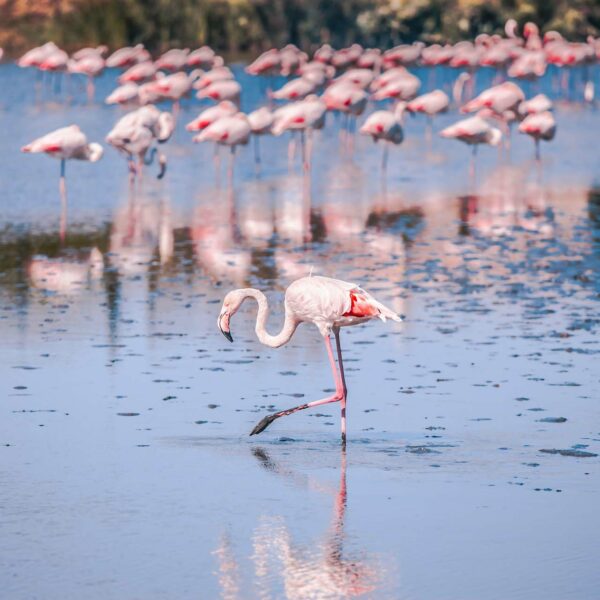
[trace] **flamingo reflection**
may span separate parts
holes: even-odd
[[[278,589],[283,588],[285,597],[292,600],[339,598],[352,598],[371,594],[379,587],[383,577],[383,570],[376,560],[362,552],[359,557],[345,550],[346,535],[344,530],[347,510],[347,490],[346,477],[347,463],[346,452],[342,449],[339,485],[334,492],[333,513],[330,525],[319,539],[309,544],[296,543],[284,518],[280,516],[263,516],[253,534],[253,553],[251,558],[254,565],[255,579],[258,597],[275,597]],[[218,575],[223,597],[232,600],[244,597],[239,590],[239,566],[227,537],[223,537],[219,546],[215,552],[219,565]],[[331,491],[308,476],[304,478],[277,463],[264,448],[256,447],[251,451],[264,469],[279,476],[327,493]]]

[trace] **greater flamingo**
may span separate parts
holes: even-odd
[[[152,149],[150,159],[146,162],[146,154],[155,142],[164,143],[171,137],[175,127],[175,121],[171,113],[159,111],[154,105],[148,105],[131,112],[121,118],[106,137],[106,141],[119,151],[127,155],[132,181],[136,174],[141,173],[142,163],[151,164],[156,149]],[[160,153],[159,158],[160,170],[158,176],[160,180],[166,172],[166,157]],[[134,155],[138,158],[137,167],[134,161]]]
[[[554,138],[556,131],[556,123],[553,114],[549,111],[531,114],[526,117],[519,126],[519,132],[529,135],[535,140],[535,157],[538,162],[540,159],[540,140],[549,141]]]
[[[103,155],[103,149],[101,145],[96,143],[88,143],[86,136],[77,125],[73,125],[52,131],[21,148],[23,153],[45,153],[50,156],[61,160],[59,189],[61,197],[62,209],[60,234],[61,240],[65,238],[66,208],[67,199],[66,194],[65,171],[66,160],[73,159],[94,162],[98,161]]]
[[[231,291],[225,297],[217,322],[219,329],[229,341],[233,341],[230,326],[231,319],[246,299],[253,298],[258,304],[258,312],[255,331],[260,342],[272,348],[277,348],[287,343],[292,337],[299,324],[303,322],[312,323],[317,327],[324,340],[335,383],[336,390],[334,394],[323,399],[307,403],[266,416],[255,426],[250,435],[256,435],[265,430],[275,419],[292,414],[301,410],[335,402],[341,402],[341,426],[342,444],[346,442],[346,406],[347,392],[340,340],[340,328],[359,324],[378,317],[384,322],[389,319],[400,322],[401,317],[375,299],[367,292],[355,284],[326,277],[314,276],[297,279],[287,288],[285,296],[285,319],[283,327],[279,334],[273,336],[267,332],[266,327],[269,311],[267,298],[260,290],[249,288]],[[332,332],[336,341],[339,372],[337,371],[330,340]]]
[[[385,110],[376,111],[370,115],[360,129],[360,133],[364,135],[370,135],[375,143],[380,139],[385,143],[383,151],[382,162],[382,172],[385,173],[387,166],[387,161],[389,144],[399,145],[404,140],[404,135],[402,125],[403,115],[405,108],[405,103],[398,103],[394,112]]]
[[[211,141],[219,145],[230,146],[231,156],[229,165],[228,176],[229,184],[233,185],[233,166],[235,150],[238,145],[247,145],[251,132],[250,124],[246,115],[242,113],[235,113],[237,114],[222,117],[205,128],[197,135],[193,139],[194,142],[200,142]]]
[[[447,138],[453,138],[472,146],[473,149],[470,167],[470,176],[474,179],[475,171],[475,165],[474,161],[478,145],[485,144],[496,146],[502,138],[502,134],[500,130],[491,126],[482,118],[478,116],[474,116],[460,121],[451,126],[446,128],[440,132],[440,136]]]

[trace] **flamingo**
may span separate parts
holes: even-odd
[[[482,118],[478,116],[474,116],[460,121],[452,126],[446,128],[440,132],[440,137],[457,139],[473,147],[473,151],[470,168],[470,176],[474,179],[475,171],[475,165],[474,161],[478,145],[485,144],[496,146],[502,138],[502,134],[500,130],[491,126]]]
[[[68,61],[67,68],[69,73],[81,74],[87,76],[88,80],[87,87],[87,95],[89,103],[93,101],[95,90],[94,78],[99,76],[103,71],[105,67],[105,62],[101,54],[93,49],[83,49],[88,51],[84,54],[76,53],[81,57],[77,59],[73,58]]]
[[[145,61],[133,65],[130,67],[118,77],[118,81],[121,85],[129,82],[142,83],[150,80],[155,77],[157,70],[155,64],[151,61]]]
[[[209,69],[213,67],[217,57],[213,49],[207,46],[202,46],[188,54],[186,63],[188,67],[193,68]]]
[[[341,81],[330,86],[325,92],[322,97],[328,110],[337,111],[341,112],[347,115],[346,120],[347,127],[346,142],[349,151],[351,148],[350,127],[351,123],[350,119],[352,116],[355,124],[357,119],[364,111],[366,107],[368,99],[367,93],[361,88],[349,81]]]
[[[540,159],[540,140],[550,141],[554,138],[556,131],[556,123],[553,115],[549,110],[545,112],[530,114],[523,120],[519,126],[519,132],[529,135],[535,140],[535,157],[538,162]]]
[[[518,113],[524,116],[531,114],[535,114],[552,110],[553,106],[552,101],[544,94],[539,94],[526,101],[524,101],[518,106]]]
[[[215,106],[211,106],[203,111],[194,119],[186,125],[186,130],[191,131],[199,131],[204,129],[219,119],[226,116],[230,116],[238,112],[237,106],[233,103],[227,100],[221,102]]]
[[[215,81],[204,88],[199,90],[196,96],[200,99],[208,98],[217,101],[229,100],[239,105],[241,92],[241,85],[237,81],[228,79],[226,80]]]
[[[301,77],[288,82],[280,89],[270,93],[271,97],[277,100],[293,101],[302,99],[316,91],[317,85],[310,78]]]
[[[117,87],[105,100],[105,104],[127,104],[137,102],[139,99],[139,86],[135,83],[127,83]]]
[[[110,68],[118,68],[125,69],[137,63],[151,60],[150,54],[141,43],[133,47],[124,47],[117,50],[106,59],[106,66]]]
[[[316,50],[313,56],[313,60],[324,64],[330,64],[332,60],[335,53],[334,49],[328,44],[324,44]]]
[[[17,62],[18,66],[23,68],[28,67],[39,67],[44,60],[53,52],[59,49],[54,42],[48,42],[41,46],[33,48],[20,57]]]
[[[259,136],[271,133],[272,128],[274,121],[274,114],[268,107],[261,107],[248,115],[248,119],[252,133],[254,137],[255,163],[260,164]]]
[[[307,171],[310,167],[311,143],[312,131],[316,129],[321,129],[324,127],[327,107],[323,100],[315,95],[311,95],[304,100],[287,105],[275,111],[272,132],[276,137],[287,131],[294,131],[299,130],[301,135],[303,166]],[[290,163],[293,153],[292,141],[288,149],[288,160]],[[305,145],[305,132],[308,132],[308,150]]]
[[[194,89],[199,90],[205,88],[214,83],[220,81],[234,80],[234,74],[227,66],[220,66],[212,69],[200,76],[193,85]]]
[[[155,61],[156,68],[174,72],[182,69],[186,66],[190,50],[188,49],[171,49],[166,52]]]
[[[464,105],[460,111],[464,113],[475,112],[483,108],[488,108],[501,115],[504,111],[511,110],[516,111],[520,103],[525,100],[525,96],[521,88],[512,82],[507,82],[491,87],[485,90],[475,98]]]
[[[394,112],[384,110],[376,111],[369,116],[359,131],[362,135],[370,135],[374,142],[381,140],[385,142],[382,160],[382,172],[386,172],[389,144],[399,145],[403,141],[404,137],[402,126],[402,122],[405,105],[404,103],[399,103]]]
[[[412,113],[424,113],[427,117],[427,125],[426,138],[428,142],[431,140],[432,122],[434,116],[447,111],[449,106],[450,100],[446,93],[441,90],[436,90],[422,95],[409,102],[406,106],[406,110]]]
[[[281,60],[279,51],[275,49],[270,49],[262,54],[246,67],[245,71],[251,75],[272,75],[277,73],[280,68]]]
[[[66,191],[65,172],[66,160],[72,159],[96,162],[103,156],[103,147],[97,143],[88,143],[86,136],[76,124],[58,129],[43,136],[22,147],[22,153],[45,153],[49,156],[60,159],[61,163],[60,170],[59,190],[62,204],[61,231],[61,240],[64,240],[67,202]]]
[[[161,98],[170,99],[173,103],[173,113],[178,116],[181,98],[185,95],[192,89],[193,84],[200,75],[202,75],[202,71],[198,70],[194,70],[189,74],[182,72],[178,72],[165,76],[159,78],[151,82],[147,86],[150,92],[156,94]]]
[[[238,145],[243,145],[247,144],[251,133],[251,127],[246,115],[242,113],[237,113],[230,116],[225,116],[217,120],[203,130],[193,138],[193,142],[200,142],[211,141],[221,145],[225,145],[230,147],[231,155],[228,172],[228,179],[231,186],[233,182],[233,167],[235,150]]]
[[[155,142],[164,143],[171,137],[175,127],[175,121],[171,113],[159,111],[154,105],[148,105],[131,112],[121,118],[106,137],[106,141],[118,150],[128,156],[129,165],[132,181],[136,174],[141,173],[142,163],[150,164],[156,150],[153,149],[148,163],[145,159],[147,153]],[[159,180],[163,177],[166,171],[166,158],[162,153],[159,157],[160,171],[158,175]],[[138,158],[137,168],[133,159],[134,155]]]
[[[373,99],[377,101],[389,99],[394,99],[402,101],[408,101],[415,98],[421,86],[421,81],[416,77],[407,71],[402,74],[396,76],[388,80],[386,84],[375,91]]]
[[[388,318],[398,322],[402,320],[400,316],[379,302],[370,294],[355,284],[336,279],[319,276],[301,278],[290,284],[285,293],[285,320],[282,330],[276,335],[269,334],[266,329],[269,310],[267,298],[260,290],[251,288],[233,290],[226,295],[217,322],[218,328],[229,341],[233,341],[230,327],[231,319],[246,299],[253,298],[258,304],[258,312],[255,331],[260,342],[272,348],[278,348],[289,342],[299,324],[303,322],[312,323],[318,328],[325,344],[334,379],[336,391],[331,396],[268,415],[255,426],[250,435],[261,434],[275,419],[309,408],[340,401],[341,407],[341,432],[342,444],[346,443],[346,408],[347,392],[340,339],[340,327],[357,325],[377,317],[385,322]],[[331,344],[330,334],[333,333],[336,342],[339,371],[337,370]]]

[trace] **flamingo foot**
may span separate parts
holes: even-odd
[[[261,420],[254,428],[251,432],[250,436],[258,434],[262,432],[275,420],[280,417],[289,415],[301,410],[343,400],[343,397],[341,393],[326,398],[297,406],[292,408],[268,415]]]
[[[273,415],[268,415],[261,420],[253,429],[249,435],[251,436],[259,434],[263,432],[278,416],[277,414],[271,414]]]

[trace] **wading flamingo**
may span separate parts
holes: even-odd
[[[219,329],[229,341],[233,341],[230,328],[231,317],[238,311],[245,299],[252,298],[258,302],[258,312],[255,330],[260,343],[276,349],[289,341],[300,323],[307,322],[316,325],[324,340],[335,383],[336,392],[331,396],[271,414],[265,417],[255,426],[250,435],[260,434],[277,418],[295,413],[301,410],[335,402],[341,402],[341,427],[342,443],[346,442],[346,403],[347,393],[340,340],[340,328],[359,324],[378,317],[384,322],[387,318],[400,322],[401,317],[372,297],[369,293],[352,283],[326,277],[314,276],[297,279],[287,289],[285,295],[285,319],[283,327],[278,335],[270,335],[265,328],[269,312],[267,297],[260,291],[252,288],[233,290],[226,295],[217,322]],[[336,367],[330,339],[331,332],[335,336],[339,368],[339,373]]]
[[[540,159],[540,140],[550,141],[554,138],[556,131],[556,122],[553,115],[549,110],[544,112],[531,114],[526,117],[519,126],[519,132],[529,135],[535,140],[535,157],[538,162]]]
[[[64,240],[66,220],[66,206],[67,202],[65,176],[65,168],[66,160],[70,159],[85,160],[91,162],[97,162],[103,155],[103,147],[97,143],[88,143],[86,136],[76,124],[67,127],[61,128],[47,134],[22,147],[22,153],[45,153],[50,156],[61,160],[59,188],[62,206],[60,237]]]

